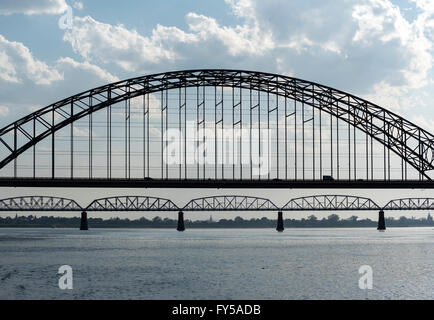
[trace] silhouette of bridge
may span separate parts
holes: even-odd
[[[82,207],[75,201],[71,199],[55,197],[47,196],[24,196],[20,197],[8,198],[0,200],[0,211],[83,211]]]
[[[162,198],[143,196],[128,196],[110,197],[93,200],[87,207],[82,207],[74,200],[65,198],[45,196],[27,196],[4,199],[0,200],[0,212],[41,211],[51,211],[55,212],[70,211],[81,212],[81,230],[88,230],[87,212],[106,212],[110,211],[123,212],[169,212],[178,211],[178,231],[184,231],[184,211],[208,211],[212,212],[225,211],[259,211],[278,211],[277,231],[284,231],[283,216],[283,211],[379,211],[378,230],[385,230],[384,215],[384,210],[429,210],[434,209],[434,198],[405,198],[392,200],[382,207],[378,206],[374,201],[368,198],[346,195],[320,195],[295,198],[288,201],[283,207],[279,207],[268,199],[257,197],[234,195],[225,195],[221,196],[214,196],[192,199],[182,207],[178,207],[172,200]]]
[[[169,72],[138,77],[101,86],[61,100],[36,111],[0,129],[0,186],[63,187],[147,187],[212,188],[217,187],[248,188],[432,188],[434,137],[431,133],[388,110],[348,93],[306,80],[269,73],[235,70],[206,69]]]
[[[168,72],[138,77],[105,85],[71,96],[40,109],[0,129],[0,187],[29,187],[202,188],[434,188],[434,137],[431,133],[388,110],[356,96],[318,83],[270,73],[238,70],[204,69]],[[184,230],[183,211],[278,211],[278,230],[283,230],[283,211],[352,210],[379,210],[379,229],[384,229],[384,210],[427,210],[433,207],[433,199],[396,199],[381,207],[368,198],[339,195],[312,196],[292,199],[281,208],[268,199],[230,195],[193,199],[180,208],[170,200],[143,196],[128,196],[97,199],[85,208],[70,199],[36,196],[0,200],[0,211],[82,211],[82,229],[87,229],[87,211],[178,211],[179,230]]]

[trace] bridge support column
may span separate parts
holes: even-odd
[[[284,230],[283,214],[280,210],[278,213],[277,225],[276,230],[279,232],[283,232]]]
[[[87,216],[87,212],[83,211],[81,214],[81,217],[80,230],[88,230],[88,223]]]
[[[382,209],[379,213],[378,224],[377,230],[386,230],[385,220],[384,216],[384,212]]]
[[[184,213],[181,211],[179,211],[178,214],[178,218],[177,231],[181,232],[185,231],[184,218]]]

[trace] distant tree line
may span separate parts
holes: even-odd
[[[285,219],[284,223],[286,228],[316,228],[339,227],[345,228],[354,227],[376,227],[378,222],[370,219],[358,219],[357,215],[346,219],[342,219],[336,214],[332,214],[325,218],[319,219],[313,215],[299,220],[295,219]],[[16,215],[15,217],[0,217],[0,227],[6,227],[61,228],[77,228],[80,224],[80,217],[57,217],[49,216],[37,217],[32,215],[26,216],[20,216]],[[89,218],[88,223],[91,228],[175,228],[177,225],[177,220],[166,218],[157,217],[151,219],[147,219],[143,217],[135,220],[116,218],[107,219],[97,218]],[[239,216],[234,219],[221,219],[217,221],[210,219],[202,221],[185,220],[185,224],[187,228],[274,228],[276,225],[276,220],[265,218],[267,217],[260,218],[244,219]],[[392,217],[386,218],[386,227],[419,227],[434,226],[433,218],[429,213],[426,218],[408,218],[403,216],[398,219]]]

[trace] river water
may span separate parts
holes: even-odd
[[[282,234],[270,229],[189,229],[182,233],[167,229],[93,229],[86,232],[73,229],[0,229],[0,299],[434,299],[434,228],[390,228],[382,233],[372,228],[359,229],[287,229]],[[60,275],[57,270],[63,265],[69,265],[72,269],[72,290],[61,290],[58,285]],[[359,278],[367,274],[359,274],[359,268],[365,264],[372,268],[372,289],[363,290],[359,288]]]

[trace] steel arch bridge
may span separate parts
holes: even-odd
[[[291,199],[289,202],[282,207],[282,211],[337,211],[368,210],[380,210],[380,207],[372,200],[368,198],[344,195],[319,195],[317,196],[309,196]]]
[[[384,210],[430,210],[434,209],[434,198],[404,198],[400,199],[395,199],[388,202],[383,209]]]
[[[0,199],[0,211],[82,211],[83,209],[75,200],[64,198],[55,197],[47,196],[22,196],[20,197],[16,197],[4,199]]]
[[[186,204],[182,209],[184,211],[271,211],[269,210],[275,211],[279,209],[271,200],[263,198],[255,197],[243,196],[225,195],[223,196],[215,196],[193,199]]]
[[[145,196],[122,196],[97,199],[91,202],[86,208],[82,208],[78,203],[71,199],[46,196],[27,196],[3,199],[0,200],[0,211],[81,211],[80,230],[88,230],[88,223],[87,212],[128,211],[140,212],[145,211],[178,211],[178,222],[177,231],[185,231],[184,218],[184,211],[278,211],[277,225],[276,230],[282,232],[284,228],[283,211],[366,211],[379,210],[378,221],[378,230],[386,230],[384,210],[429,210],[434,209],[434,198],[407,198],[391,200],[384,207],[380,207],[372,200],[368,198],[346,195],[335,195],[307,196],[292,199],[281,208],[277,207],[271,200],[258,197],[229,195],[231,196],[213,196],[191,199],[182,209],[169,199]]]
[[[144,196],[121,196],[117,197],[112,197],[97,199],[90,204],[86,207],[86,211],[179,211],[178,206],[168,199]]]
[[[120,196],[95,199],[86,207],[80,206],[75,200],[66,198],[50,196],[23,196],[0,199],[0,211],[96,211],[203,211],[337,211],[351,211],[355,210],[364,211],[393,210],[434,210],[434,198],[406,198],[390,200],[385,206],[378,205],[370,198],[347,195],[323,195],[307,196],[290,199],[283,207],[279,207],[269,199],[258,197],[238,195],[220,195],[191,199],[184,207],[179,207],[170,199],[146,196]]]
[[[434,137],[431,133],[388,110],[348,93],[309,81],[268,73],[238,70],[205,69],[168,72],[134,78],[98,87],[64,99],[32,113],[0,129],[0,186],[119,187],[274,187],[289,188],[348,187],[385,188],[434,187],[432,178]]]

